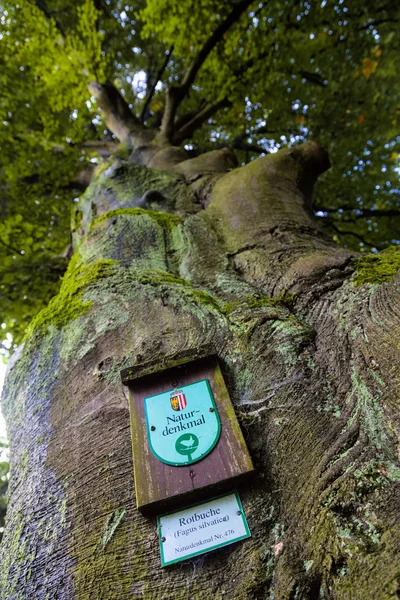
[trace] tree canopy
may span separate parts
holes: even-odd
[[[373,5],[359,1],[287,1],[153,0],[51,0],[4,0],[0,9],[1,126],[0,323],[19,342],[29,321],[57,291],[69,257],[70,215],[76,198],[86,189],[94,169],[103,157],[133,150],[137,140],[152,135],[163,136],[165,143],[183,148],[191,155],[223,147],[233,148],[242,164],[287,145],[293,145],[312,137],[322,142],[329,152],[333,168],[318,183],[312,209],[339,243],[360,251],[375,251],[399,242],[399,163],[400,81],[395,69],[400,43],[396,32],[400,17],[399,3],[379,1]]]

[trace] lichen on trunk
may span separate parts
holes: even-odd
[[[330,164],[320,145],[310,142],[294,150],[285,150],[234,170],[225,150],[205,158],[177,162],[176,156],[159,171],[146,166],[146,160],[116,158],[103,167],[79,202],[73,227],[75,252],[59,294],[33,322],[22,350],[10,365],[3,401],[11,438],[12,470],[8,523],[3,543],[0,582],[2,598],[126,599],[138,596],[147,600],[233,597],[241,599],[395,599],[398,588],[396,563],[400,542],[397,522],[400,474],[397,456],[400,436],[398,412],[399,376],[395,366],[399,354],[398,265],[395,258],[379,264],[387,276],[369,279],[364,275],[366,265],[328,238],[315,223],[309,212],[312,183]],[[245,541],[161,570],[155,523],[136,512],[127,402],[118,374],[123,367],[156,360],[211,343],[216,350],[257,471],[254,482],[240,493],[253,537]]]

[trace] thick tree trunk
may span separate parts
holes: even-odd
[[[310,213],[313,181],[330,165],[321,146],[310,142],[294,150],[285,150],[236,169],[233,155],[226,149],[183,162],[179,149],[146,147],[134,153],[135,162],[118,160],[100,171],[78,205],[73,234],[76,251],[60,295],[36,323],[37,330],[10,366],[2,407],[8,419],[12,453],[12,474],[7,528],[2,546],[1,595],[3,599],[196,599],[222,598],[337,599],[396,598],[400,542],[398,516],[400,469],[398,465],[399,422],[398,413],[399,304],[398,279],[382,285],[354,286],[350,280],[354,269],[352,255],[332,242],[318,228]],[[161,569],[155,520],[143,517],[136,511],[127,402],[118,374],[122,367],[196,348],[211,342],[219,355],[231,395],[258,473],[254,483],[240,493],[253,538],[166,569]]]

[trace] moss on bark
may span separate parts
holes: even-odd
[[[61,287],[59,293],[50,302],[48,306],[44,309],[34,318],[27,331],[26,338],[30,337],[35,333],[43,332],[47,327],[52,325],[58,328],[62,327],[70,321],[79,317],[90,309],[91,303],[82,301],[82,295],[84,291],[95,282],[107,276],[115,262],[111,260],[99,260],[90,264],[82,265],[78,252],[71,261],[62,281]]]
[[[371,254],[358,259],[355,264],[356,266],[356,272],[352,280],[355,286],[360,286],[367,283],[376,284],[384,283],[390,281],[400,269],[400,248],[397,246],[393,246],[382,251],[378,254]]]
[[[210,207],[198,215],[174,215],[179,211],[172,195],[179,190],[191,202],[186,183],[172,176],[122,162],[105,168],[79,205],[84,225],[74,224],[85,237],[69,268],[58,297],[30,328],[39,345],[29,344],[11,370],[4,401],[10,423],[16,461],[11,484],[10,524],[4,538],[1,583],[4,599],[45,597],[54,592],[69,600],[126,600],[136,596],[148,600],[179,600],[235,597],[239,600],[309,600],[317,598],[365,600],[369,589],[382,600],[396,597],[395,559],[400,546],[397,527],[399,472],[396,456],[400,426],[398,422],[398,374],[396,370],[398,315],[395,285],[355,287],[349,283],[348,255],[318,234],[304,206],[304,192],[298,186],[301,167],[286,153],[222,176],[215,187]],[[187,351],[212,343],[220,358],[226,382],[259,475],[241,494],[252,534],[249,540],[162,570],[154,521],[144,519],[136,512],[127,404],[119,383],[119,369]]]
[[[140,215],[146,215],[153,219],[164,227],[167,227],[171,231],[177,225],[182,223],[182,219],[176,215],[158,211],[146,210],[139,208],[122,208],[118,209],[115,209],[104,214],[97,218],[92,224],[92,228],[96,226],[97,224],[109,219],[115,218],[121,215],[129,215],[133,216]]]

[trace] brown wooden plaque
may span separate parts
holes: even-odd
[[[137,508],[145,515],[159,514],[167,509],[207,498],[219,492],[236,488],[254,469],[219,366],[216,355],[191,360],[189,355],[179,357],[175,356],[162,365],[155,363],[124,369],[121,373],[122,380],[129,390],[129,399],[133,456]],[[207,381],[210,386],[221,424],[221,431],[218,441],[209,454],[197,462],[183,466],[173,466],[160,461],[150,449],[144,404],[146,398],[203,380]]]

